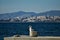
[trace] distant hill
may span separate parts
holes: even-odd
[[[24,17],[35,16],[37,14],[33,12],[28,12],[20,11],[18,12],[8,13],[0,14],[0,19],[12,18],[17,17]]]
[[[24,17],[37,16],[60,16],[60,10],[53,10],[51,11],[44,12],[40,13],[30,12],[19,11],[19,12],[8,13],[0,14],[0,19],[12,18],[17,17]]]
[[[49,11],[37,14],[40,16],[40,15],[47,16],[60,16],[60,10],[51,10],[53,11]]]

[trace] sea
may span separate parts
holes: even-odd
[[[4,40],[4,37],[9,37],[15,35],[29,35],[29,25],[31,25],[34,30],[38,32],[38,36],[60,36],[60,22],[37,22],[35,23],[31,22],[25,23],[21,23],[17,22],[19,23],[11,22],[12,23],[7,22],[9,23],[0,23],[0,40]]]

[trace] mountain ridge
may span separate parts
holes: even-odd
[[[60,16],[60,10],[53,10],[44,12],[41,13],[29,12],[20,11],[11,13],[0,14],[0,19],[12,18],[17,17],[24,17],[37,16]]]

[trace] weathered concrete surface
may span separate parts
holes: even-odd
[[[60,37],[49,37],[43,36],[45,37],[4,37],[4,40],[60,40]]]

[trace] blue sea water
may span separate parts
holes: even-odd
[[[38,32],[38,36],[60,36],[60,23],[46,22],[48,23],[40,22],[38,23],[0,23],[0,40],[4,40],[2,39],[7,36],[12,36],[17,34],[20,35],[29,35],[29,25],[31,25],[33,29],[34,29]]]

